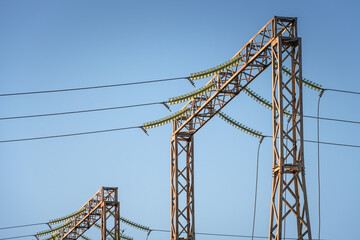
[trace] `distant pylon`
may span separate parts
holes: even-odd
[[[120,217],[118,197],[118,188],[110,187],[102,187],[98,192],[93,195],[80,209],[84,209],[84,211],[73,219],[71,224],[67,227],[63,228],[59,231],[59,235],[61,240],[70,240],[77,239],[92,226],[99,220],[101,221],[101,240],[105,240],[108,238],[115,239],[119,239],[120,235]]]

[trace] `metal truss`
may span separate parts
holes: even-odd
[[[195,226],[194,223],[194,175],[194,141],[192,135],[174,135],[171,141],[171,239],[181,239],[176,236],[186,235],[185,239],[194,239]],[[178,121],[173,121],[173,132],[178,128]]]
[[[103,187],[79,209],[86,209],[81,215],[77,216],[72,220],[72,224],[68,227],[64,228],[59,232],[61,240],[64,239],[73,240],[77,239],[92,226],[99,220],[101,219],[101,240],[106,240],[108,236],[112,240],[115,235],[115,239],[119,239],[120,229],[120,225],[119,221],[120,217],[119,209],[118,194],[118,188]],[[109,220],[110,216],[113,220],[113,224]]]
[[[270,224],[269,239],[282,240],[282,223],[287,218],[293,217],[296,223],[297,239],[312,239],[311,232],[306,189],[304,163],[303,124],[302,79],[301,39],[294,35],[290,37],[284,37],[280,36],[271,44],[272,60],[272,95],[273,117],[273,173]],[[282,72],[282,67],[286,64],[290,66],[291,76],[287,78]],[[286,122],[283,115],[285,111],[292,113],[288,120],[289,126],[285,129]]]
[[[274,17],[242,48],[232,58],[240,56],[243,61],[237,65],[215,75],[209,82],[216,86],[213,90],[191,100],[183,108],[191,109],[186,115],[174,121],[173,126],[173,134],[171,140],[171,240],[187,239],[191,240],[195,240],[194,215],[194,153],[194,134],[228,103],[235,97],[252,81],[268,67],[272,62],[272,46],[279,36],[292,38],[291,37],[297,36],[296,29],[296,18],[282,17]]]

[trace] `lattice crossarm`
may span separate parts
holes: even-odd
[[[206,119],[200,119],[201,123],[197,127],[195,124],[195,130],[193,133],[199,129],[219,111],[223,107],[231,100],[245,87],[268,66],[271,63],[267,62],[266,63],[264,68],[252,67],[251,64],[260,54],[265,52],[268,48],[271,43],[271,39],[256,53],[254,55],[251,59],[240,68],[237,72],[233,74],[231,78],[225,81],[218,79],[218,83],[220,83],[221,88],[214,92],[212,96],[204,103],[200,105],[194,104],[191,110],[195,113],[191,115],[173,134],[177,134],[179,132],[189,123],[194,120],[196,125],[197,120],[193,118],[195,118],[208,106],[214,106],[215,111]],[[232,96],[227,99],[223,103],[218,97],[226,98],[228,96],[224,96],[224,92],[227,93],[227,88],[232,82],[236,82],[239,87],[236,92],[233,92]],[[267,61],[267,59],[262,58]]]
[[[108,204],[112,209],[112,206],[116,206],[118,204],[117,199],[117,188],[109,188],[103,187],[82,207],[86,210],[85,213],[74,218],[74,220],[70,227],[63,229],[61,233],[60,232],[61,239],[77,239],[86,231],[97,221],[100,219],[102,211],[102,206]]]
[[[244,65],[238,66],[230,72],[227,70],[223,73],[219,73],[209,81],[214,83],[217,87],[217,91],[212,96],[206,100],[204,104],[195,104],[195,109],[192,109],[194,113],[182,124],[174,134],[181,131],[190,122],[203,110],[203,106],[211,104],[216,96],[227,91],[226,87],[234,81],[238,81],[237,85],[239,89],[234,95],[238,94],[244,86],[246,86],[270,64],[270,55],[269,47],[273,39],[274,27],[277,35],[286,34],[290,35],[296,33],[296,29],[292,26],[296,19],[290,18],[274,17],[269,23],[262,28],[235,56],[241,56],[241,59],[244,60]],[[195,130],[193,134],[207,122],[211,118],[225,105],[233,98],[230,98],[224,104],[219,104],[220,106],[207,120],[200,120],[200,126],[196,126],[197,121],[195,119]],[[222,79],[221,76],[231,76],[230,79]],[[239,82],[243,80],[247,81],[242,86]],[[184,106],[189,106],[190,102],[189,102]]]
[[[274,17],[233,57],[235,64],[221,68],[211,69],[200,76],[191,76],[196,77],[209,76],[216,73],[211,79],[208,84],[212,84],[216,87],[210,91],[202,92],[202,96],[197,96],[186,104],[182,109],[189,108],[189,112],[173,121],[173,135],[171,139],[171,240],[185,239],[194,240],[195,236],[194,224],[193,191],[193,135],[252,81],[268,67],[273,59],[271,47],[277,36],[292,37],[297,37],[296,22],[296,18]],[[275,224],[270,226],[270,238],[275,235],[272,233],[274,229],[278,229],[277,223],[281,221],[282,216],[278,214],[278,206],[275,204],[271,204],[273,215],[276,219]],[[275,191],[282,191],[282,176],[275,175],[274,178],[272,200],[275,200]],[[277,165],[278,172],[282,173],[282,166]],[[281,117],[284,112],[282,108],[280,111]],[[275,113],[274,118],[278,118],[279,114]],[[280,152],[273,153],[279,157]],[[275,130],[282,133],[282,130]]]

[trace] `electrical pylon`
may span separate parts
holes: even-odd
[[[272,90],[273,124],[273,174],[270,221],[269,239],[282,240],[282,223],[292,212],[296,221],[297,239],[312,239],[311,234],[309,214],[306,189],[304,163],[303,122],[302,81],[301,39],[297,37],[296,28],[291,37],[286,37],[278,36],[271,46],[272,58]],[[282,66],[286,64],[290,65],[291,75],[289,78],[282,74]],[[284,111],[290,112],[289,123],[289,127],[285,129],[286,120],[284,118]],[[288,210],[284,212],[284,205],[288,206]]]
[[[120,217],[118,197],[118,188],[108,187],[102,187],[98,192],[94,194],[92,198],[85,203],[80,209],[86,209],[82,213],[74,218],[71,225],[60,230],[59,232],[59,236],[61,240],[73,240],[77,239],[86,231],[92,226],[99,220],[101,221],[101,240],[106,240],[107,238],[116,239],[120,239]],[[109,219],[111,216],[113,219],[113,223],[110,223]]]
[[[215,88],[188,102],[183,108],[191,109],[184,116],[173,121],[173,134],[171,140],[171,240],[195,240],[194,197],[194,134],[272,63],[273,77],[273,106],[273,110],[274,176],[269,239],[281,240],[282,224],[285,218],[292,213],[296,216],[298,239],[302,239],[306,236],[311,240],[311,234],[306,192],[304,171],[303,148],[302,101],[301,74],[301,40],[297,36],[297,19],[289,17],[273,17],[233,58],[240,57],[242,62],[216,75],[208,82],[214,84]],[[287,109],[292,110],[290,132],[284,132],[283,112]],[[280,68],[289,63],[292,75],[289,80],[284,81]],[[292,178],[285,184],[283,174],[292,174]],[[282,203],[290,206],[288,211],[283,215]],[[288,138],[292,147],[288,149],[284,142]],[[291,204],[286,200],[291,197],[295,199],[295,203]],[[285,190],[290,193],[285,197]]]
[[[193,135],[189,134],[177,134],[171,138],[171,239],[180,239],[175,237],[184,234],[186,234],[188,240],[194,239],[195,226],[194,223],[194,149],[194,142]],[[178,125],[179,121],[173,121],[173,131],[175,132],[179,126]]]

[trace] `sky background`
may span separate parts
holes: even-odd
[[[274,16],[298,17],[298,35],[302,38],[303,60],[303,76],[328,88],[359,91],[359,49],[358,1],[243,1],[237,0],[209,1],[158,1],[102,1],[84,0],[68,1],[0,0],[0,93],[45,90],[121,83],[184,76],[223,63],[231,57]],[[121,215],[151,228],[170,229],[170,139],[173,128],[169,125],[150,130],[148,137],[139,129],[101,134],[33,141],[0,144],[0,227],[48,221],[76,211],[102,186],[118,187],[121,206]],[[258,139],[239,131],[215,117],[195,135],[195,207],[196,231],[247,235],[251,235]],[[358,239],[360,200],[359,149],[321,145],[322,216],[321,237],[327,239]],[[63,93],[5,97],[0,97],[0,117],[57,112],[117,106],[165,100],[194,90],[187,80],[173,82]],[[43,136],[133,126],[161,118],[170,113],[161,105],[148,107],[62,116],[0,121],[0,140]],[[265,139],[262,145],[260,155],[257,217],[255,235],[268,236],[272,171],[272,148],[270,139]],[[244,94],[240,95],[224,108],[224,112],[246,125],[270,135],[272,131],[271,113]],[[360,121],[359,96],[326,92],[321,99],[321,116]],[[312,231],[314,239],[318,234],[317,144],[305,143],[306,180]],[[360,125],[321,121],[321,140],[360,145]],[[269,68],[249,86],[269,100],[271,96],[271,73]],[[315,116],[318,93],[304,87],[304,114]],[[36,227],[0,231],[0,238],[29,234],[46,229],[46,225]],[[304,118],[304,133],[306,139],[316,140],[316,120]],[[122,224],[126,234],[137,239],[146,239],[146,233],[140,232]],[[168,240],[170,234],[154,232],[149,239]],[[220,237],[196,236],[200,240],[220,239]],[[92,232],[86,235],[99,240],[99,232]],[[203,86],[208,80],[196,80],[197,88]],[[288,230],[287,236],[294,237],[295,232]],[[182,107],[172,106],[173,111]]]

